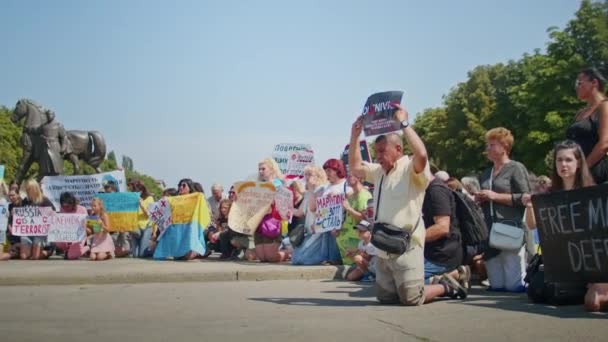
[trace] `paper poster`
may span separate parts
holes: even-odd
[[[368,98],[364,106],[362,115],[363,117],[363,129],[366,136],[370,136],[388,133],[400,130],[400,122],[396,122],[393,118],[395,110],[394,104],[400,104],[402,99],[403,93],[402,91],[388,91],[390,92],[375,93]]]
[[[87,216],[86,214],[78,214],[56,213],[51,218],[51,225],[48,234],[48,242],[59,242],[70,243],[83,241],[86,237],[85,221]]]
[[[159,234],[159,239],[163,235],[166,229],[171,225],[172,221],[171,206],[169,202],[166,198],[163,198],[157,202],[152,203],[148,206],[148,210],[149,218],[156,226]]]
[[[321,233],[329,231],[341,229],[344,216],[342,203],[346,198],[344,192],[339,194],[332,194],[320,197],[316,199],[317,208],[315,220],[313,227],[315,233]]]
[[[3,181],[4,180],[5,170],[5,165],[0,165],[0,181]]]
[[[265,182],[241,182],[235,183],[234,187],[236,192],[237,200],[232,206],[229,215],[228,224],[231,229],[242,234],[250,235],[254,234],[264,215],[268,213],[275,196],[275,188],[271,183]]]
[[[135,192],[120,192],[116,193],[102,193],[95,195],[103,201],[106,212],[109,218],[110,231],[115,231],[122,232],[134,230],[138,228],[138,214],[140,194]]]
[[[104,173],[89,175],[59,176],[48,176],[44,177],[41,183],[41,187],[45,196],[51,200],[55,208],[61,208],[59,199],[62,192],[70,192],[79,200],[81,205],[90,208],[90,202],[96,196],[99,191],[103,190],[103,186],[110,181],[117,183],[120,192],[125,192],[127,189],[124,171],[113,171]]]
[[[0,205],[0,244],[5,244],[6,242],[6,233],[8,226],[8,204],[4,203]]]
[[[280,215],[282,219],[291,222],[292,217],[294,209],[293,202],[293,195],[292,191],[288,188],[284,187],[281,187],[276,190],[275,195],[275,207],[277,211]]]
[[[51,207],[38,207],[28,206],[26,207],[19,207],[13,208],[12,234],[16,236],[47,236],[50,227],[51,221],[50,217],[55,214],[55,213]]]
[[[303,178],[304,174],[304,168],[309,165],[314,165],[314,152],[309,144],[295,144],[283,143],[275,146],[272,156],[278,164],[281,171],[287,178]]]
[[[597,186],[533,196],[532,199],[544,264],[545,279],[549,282],[587,283],[608,282],[608,183]]]

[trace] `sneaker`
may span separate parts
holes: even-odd
[[[441,277],[440,284],[443,285],[446,291],[445,295],[453,299],[457,299],[458,298],[462,299],[466,299],[467,295],[467,289],[461,286],[459,282],[447,274],[445,274]]]
[[[483,280],[481,281],[481,285],[489,288],[490,287],[490,283],[488,279]]]
[[[471,272],[470,267],[465,265],[460,265],[457,269],[459,277],[459,282],[461,286],[468,290],[469,289],[471,288],[470,282],[471,276]]]

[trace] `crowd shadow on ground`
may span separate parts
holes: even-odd
[[[558,318],[569,319],[589,318],[596,319],[608,319],[608,313],[590,313],[584,310],[583,305],[571,305],[555,306],[544,304],[531,303],[525,293],[514,293],[496,292],[488,291],[484,288],[478,287],[474,287],[469,291],[469,295],[466,300],[457,302],[449,302],[452,304],[459,303],[457,304],[485,308],[489,308],[515,312],[524,312],[528,314],[547,316]]]
[[[329,307],[360,307],[372,305],[379,305],[375,299],[375,292],[373,283],[362,283],[342,282],[336,288],[336,290],[326,291],[322,291],[323,294],[347,294],[350,299],[339,299],[323,298],[305,297],[307,298],[297,297],[290,298],[284,297],[271,297],[249,298],[249,300],[272,303],[282,305],[308,306]],[[322,282],[334,282],[330,280]]]
[[[565,319],[578,319],[582,318],[599,319],[608,319],[608,313],[590,313],[585,311],[582,305],[555,306],[531,303],[525,293],[488,292],[485,288],[476,286],[471,289],[467,300],[438,300],[448,305],[462,305],[499,310],[524,313],[531,315],[539,315]],[[349,299],[339,299],[315,297],[295,297],[291,298],[281,297],[248,298],[249,300],[265,302],[281,305],[338,307],[384,306],[376,301],[374,283],[341,282],[334,290],[322,291],[321,294],[346,294]],[[436,305],[440,303],[431,303],[425,305]],[[335,282],[328,279],[326,282]]]

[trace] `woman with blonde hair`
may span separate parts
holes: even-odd
[[[255,252],[257,259],[262,262],[279,262],[287,260],[289,256],[287,252],[280,250],[282,238],[281,233],[281,218],[276,210],[273,202],[270,212],[265,217],[254,234]],[[277,163],[271,158],[267,158],[258,163],[258,181],[263,182],[271,182],[276,188],[283,187],[283,175],[280,170]],[[268,224],[278,225],[278,230],[277,234],[273,236],[269,235],[264,235],[261,227]],[[270,232],[265,233],[269,234]]]
[[[29,259],[30,257],[34,260],[42,259],[46,259],[52,254],[52,250],[45,250],[47,243],[47,238],[43,236],[22,236],[20,240],[20,258],[23,260]],[[31,179],[24,182],[24,188],[26,193],[26,197],[21,204],[22,207],[50,207],[55,210],[54,206],[50,200],[42,194],[41,188],[36,180]]]
[[[316,218],[316,199],[325,195],[332,194],[345,193],[346,184],[344,167],[341,161],[334,159],[330,159],[325,163],[323,168],[315,166],[310,168],[306,168],[304,174],[307,189],[305,203],[306,216],[305,223],[306,230],[305,239],[299,247],[294,248],[294,253],[292,259],[293,265],[318,265],[324,263],[341,263],[341,255],[336,240],[335,233],[329,232],[319,233],[315,233],[313,228]]]
[[[514,141],[514,137],[508,129],[501,127],[488,130],[485,135],[487,158],[493,163],[492,167],[485,170],[480,177],[481,190],[474,194],[477,202],[481,205],[488,227],[491,229],[493,223],[503,221],[508,224],[523,229],[523,218],[525,206],[522,202],[522,196],[530,191],[529,178],[527,170],[523,164],[510,159],[510,155]],[[522,242],[522,247],[515,251],[505,250],[500,250],[490,247],[484,251],[484,257],[491,290],[515,292],[521,292],[525,291],[523,279],[525,272],[525,252]]]

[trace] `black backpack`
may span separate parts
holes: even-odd
[[[456,191],[452,191],[455,199],[456,209],[456,214],[462,238],[462,242],[464,246],[478,246],[481,244],[486,242],[488,238],[488,228],[483,213],[478,205],[464,193]]]

